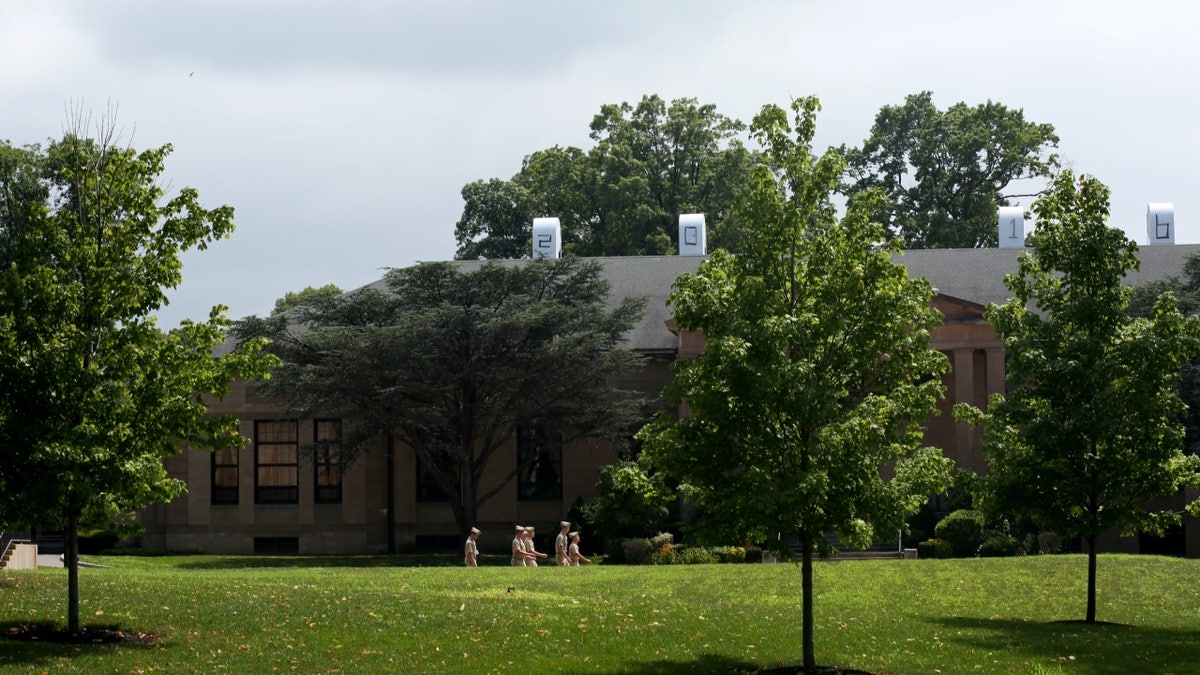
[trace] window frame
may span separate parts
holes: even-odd
[[[516,455],[517,469],[517,498],[519,502],[545,502],[562,501],[564,492],[563,477],[564,445],[559,434],[556,438],[551,438],[541,423],[523,423],[518,426]],[[547,458],[550,466],[556,473],[553,483],[542,483],[540,477],[536,475],[541,467],[543,457]],[[532,452],[534,457],[530,458]]]
[[[315,504],[341,504],[343,499],[343,489],[344,475],[340,461],[333,449],[316,445],[313,455],[314,467],[313,475],[314,485],[313,499]],[[341,420],[333,418],[319,418],[313,420],[313,439],[315,445],[324,440],[341,438]],[[322,436],[322,427],[329,429],[330,435]]]
[[[255,505],[295,505],[299,503],[299,421],[294,419],[284,420],[255,420],[254,425],[255,493]],[[292,456],[291,461],[281,461],[263,462],[264,450],[282,448],[290,447]],[[263,441],[264,429],[268,425],[276,426],[279,431],[290,428],[290,439]],[[290,471],[292,477],[290,482],[263,484],[264,470],[279,469],[279,473],[286,475]]]
[[[240,453],[238,448],[227,448],[211,452],[210,477],[210,504],[215,505],[238,505],[240,501],[240,469],[239,465]],[[220,484],[219,477],[223,474],[228,474],[232,473],[232,485]],[[232,461],[220,461],[230,455]]]

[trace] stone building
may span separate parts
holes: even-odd
[[[344,472],[306,460],[298,448],[337,430],[339,419],[282,419],[279,406],[255,396],[250,386],[239,381],[228,396],[212,405],[214,413],[235,413],[240,420],[240,432],[252,441],[242,450],[214,454],[188,451],[166,461],[170,475],[186,480],[189,492],[170,503],[151,507],[141,513],[145,547],[221,552],[374,553],[449,545],[459,536],[449,505],[430,496],[420,478],[414,453],[406,447],[380,442]],[[982,315],[987,305],[1007,300],[1004,275],[1016,272],[1021,248],[915,250],[897,258],[913,275],[928,278],[938,292],[933,302],[946,319],[932,334],[932,346],[948,355],[952,364],[940,413],[928,421],[926,441],[942,449],[960,467],[985,471],[980,431],[954,421],[949,410],[960,401],[983,406],[990,394],[1003,391],[1004,347]],[[669,379],[671,361],[703,350],[703,336],[675,330],[666,301],[674,278],[695,271],[704,258],[697,256],[600,258],[614,296],[646,296],[644,318],[627,336],[627,345],[646,359],[643,370],[623,385],[656,398]],[[536,525],[544,533],[552,531],[576,501],[594,498],[598,467],[615,462],[615,450],[600,443],[581,443],[562,449],[556,460],[558,485],[527,485],[521,476],[480,509],[481,549],[504,549],[514,523]],[[1200,245],[1143,246],[1139,253],[1142,269],[1128,280],[1131,286],[1181,273],[1185,258],[1200,251]],[[1190,518],[1168,549],[1200,557],[1200,525]],[[520,439],[493,459],[484,481],[498,481],[516,466]],[[1163,543],[1113,537],[1104,550],[1152,550]]]

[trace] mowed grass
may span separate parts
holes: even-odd
[[[749,672],[801,663],[800,572],[793,564],[636,567],[610,565],[525,569],[494,564],[475,569],[448,566],[452,558],[179,556],[156,558],[88,558],[112,567],[81,569],[81,610],[84,626],[106,626],[161,635],[156,645],[61,645],[0,639],[0,672],[172,673],[344,673],[348,672],[483,673],[706,673]],[[1001,559],[844,561],[818,564],[815,571],[817,661],[882,673],[1200,673],[1200,561],[1150,556],[1101,556],[1099,570],[1099,625],[1080,624],[1085,608],[1086,558],[1073,555]],[[0,574],[0,632],[39,621],[66,625],[66,572],[60,568]]]

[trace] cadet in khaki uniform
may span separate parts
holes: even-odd
[[[547,554],[536,551],[534,542],[535,530],[535,526],[529,526],[525,528],[525,547],[527,554],[530,556],[526,566],[538,567],[537,558],[548,558]]]
[[[479,529],[472,527],[469,536],[464,545],[464,564],[469,567],[477,567],[477,554],[478,556],[477,541],[478,537],[481,533]]]
[[[527,566],[527,562],[529,558],[528,554],[525,549],[524,539],[525,527],[518,525],[515,528],[515,535],[512,544],[512,551],[511,566]]]
[[[571,561],[571,566],[579,566],[579,560],[590,563],[593,562],[582,555],[579,549],[580,533],[577,531],[570,533],[571,543],[569,546],[569,557]]]
[[[559,523],[561,531],[556,537],[555,543],[556,559],[557,566],[570,566],[569,547],[569,540],[568,533],[571,524],[567,521],[563,521]]]

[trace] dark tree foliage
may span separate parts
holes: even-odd
[[[563,225],[564,250],[582,257],[667,254],[677,250],[677,220],[680,213],[705,212],[715,245],[721,245],[722,225],[756,158],[735,137],[745,129],[742,123],[719,114],[712,104],[701,105],[694,99],[678,99],[668,104],[654,95],[644,97],[636,107],[627,103],[604,105],[591,122],[591,137],[597,144],[589,150],[556,146],[527,155],[519,172],[509,180],[494,179],[474,181],[463,187],[464,209],[456,228],[457,259],[519,258],[531,254],[531,219],[542,216],[558,217]]]
[[[614,380],[638,367],[638,357],[621,346],[623,336],[641,316],[644,300],[629,297],[610,306],[609,289],[598,263],[568,258],[501,263],[429,263],[388,271],[383,289],[371,287],[341,296],[318,296],[284,314],[244,319],[235,330],[240,338],[269,337],[283,362],[260,392],[285,404],[289,414],[344,418],[343,437],[329,445],[343,462],[352,462],[378,439],[393,438],[413,449],[423,469],[449,501],[463,536],[475,522],[478,509],[538,460],[535,452],[505,468],[503,479],[485,483],[483,474],[498,450],[515,442],[519,428],[536,429],[533,439],[551,439],[569,450],[572,441],[599,437],[618,444],[627,442],[627,430],[641,414],[641,404],[632,393],[616,388]]]
[[[1009,204],[1008,187],[1014,180],[1049,177],[1058,165],[1057,155],[1049,152],[1059,142],[1052,125],[1027,122],[1022,110],[1012,110],[992,101],[972,107],[960,102],[941,112],[933,103],[929,91],[908,96],[901,106],[884,106],[877,115],[871,133],[860,148],[843,149],[847,157],[849,183],[842,189],[851,195],[872,188],[880,188],[888,195],[873,215],[903,240],[905,248],[972,248],[998,245],[997,207]]]

